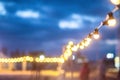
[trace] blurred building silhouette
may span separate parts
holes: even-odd
[[[39,57],[40,55],[44,55],[46,54],[42,51],[31,51],[33,52],[29,52],[28,55],[34,57]]]

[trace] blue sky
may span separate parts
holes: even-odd
[[[85,37],[99,25],[101,21],[103,21],[108,12],[110,12],[114,7],[110,2],[109,0],[28,0],[0,0],[0,48],[5,47],[7,47],[10,51],[18,49],[22,51],[36,51],[34,50],[44,51],[47,55],[51,55],[56,56],[61,54],[62,52],[62,47],[68,43],[71,40],[77,43],[79,42]],[[103,56],[105,54],[109,52],[111,52],[115,53],[115,47],[118,41],[117,40],[116,35],[117,37],[117,31],[116,33],[117,28],[109,28],[105,26],[100,30],[101,39],[96,41],[95,40],[92,42],[90,46],[83,50],[81,52],[91,59],[92,57],[90,56],[94,55],[99,54],[99,56]]]

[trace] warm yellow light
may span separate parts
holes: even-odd
[[[71,56],[72,52],[73,51],[69,50],[65,53],[69,56]]]
[[[24,57],[26,58],[26,61],[30,61],[30,57],[28,56]]]
[[[91,43],[89,41],[85,41],[84,44],[86,47]]]
[[[86,41],[91,42],[92,40],[92,34],[91,33],[87,36]]]
[[[110,26],[112,27],[115,26],[117,22],[116,19],[111,19],[107,21],[109,27]]]
[[[105,21],[104,20],[103,25],[106,25],[111,27],[115,26],[117,22],[115,18],[114,17],[112,12],[108,13],[108,14]]]
[[[115,67],[119,69],[120,65],[120,59],[117,55],[117,58],[116,56],[114,60],[115,64]]]
[[[6,59],[5,57],[4,62],[7,63],[7,58]]]
[[[68,44],[69,45],[74,45],[73,41],[69,41]]]
[[[71,48],[71,45],[67,45],[66,48],[69,49]]]
[[[31,56],[30,58],[30,62],[33,62],[33,58]]]
[[[88,37],[85,39],[89,42],[93,41],[92,40],[92,39]]]
[[[43,55],[41,55],[39,56],[40,60],[44,60],[45,58],[45,56]]]
[[[98,30],[99,29],[95,29],[94,34],[93,35],[94,39],[99,39],[100,36]]]
[[[64,54],[64,60],[67,60],[69,56],[67,55],[69,54]]]
[[[80,43],[79,47],[80,49],[84,49],[84,44],[82,43],[84,42]]]
[[[38,62],[39,62],[39,58],[35,58],[35,61]]]
[[[59,62],[61,63],[64,63],[64,59],[62,58],[61,57]]]
[[[90,41],[88,41],[85,39],[86,40],[82,40],[84,41],[82,42],[84,46],[86,46],[87,47],[90,43]]]
[[[93,35],[94,39],[99,39],[100,35],[99,37],[99,34],[95,34]]]
[[[118,5],[120,4],[120,0],[110,0],[113,4]]]
[[[72,49],[72,51],[77,51],[78,49],[78,47],[77,46],[73,46]]]

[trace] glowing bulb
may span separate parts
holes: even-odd
[[[93,34],[94,39],[99,39],[100,36],[99,35],[98,29],[95,29],[94,36]]]
[[[40,60],[44,60],[45,58],[45,56],[43,55],[41,55],[39,56]]]
[[[120,59],[117,55],[117,57],[115,57],[114,63],[115,61],[115,66],[118,70],[120,66]]]
[[[38,62],[39,62],[39,58],[36,58],[35,61]]]
[[[83,43],[80,43],[79,47],[80,49],[84,49],[84,47]]]
[[[91,43],[87,41],[86,42],[85,40],[84,44],[86,47]]]
[[[89,42],[93,41],[92,40],[92,39],[88,37],[85,39]]]
[[[94,39],[99,39],[100,35],[99,37],[99,34],[95,34],[93,35]]]
[[[108,20],[107,24],[108,22],[108,26],[112,26],[111,27],[115,26],[117,22],[116,19],[112,19]]]
[[[68,59],[68,55],[66,54],[64,54],[64,60],[67,60]]]
[[[90,43],[90,41],[86,39],[84,41],[83,39],[84,46],[86,46],[87,47]]]
[[[84,46],[80,46],[80,49],[84,49]]]
[[[120,0],[110,0],[113,4],[118,5],[120,4]]]
[[[92,34],[90,33],[86,39],[89,43],[90,42],[92,41],[91,37],[92,39]]]
[[[106,25],[111,27],[115,26],[117,22],[115,18],[114,17],[112,12],[108,13],[108,14],[105,21],[104,20],[103,25]]]
[[[64,54],[68,54],[66,55],[71,56],[72,52],[71,50],[66,50],[68,51]]]
[[[74,44],[71,40],[70,42],[69,40],[68,45],[73,45]]]
[[[64,59],[62,57],[60,60],[61,63],[64,63]]]
[[[71,48],[71,45],[67,45],[66,48],[69,49]]]
[[[76,47],[75,45],[72,49],[72,51],[77,51],[78,49],[77,45]]]

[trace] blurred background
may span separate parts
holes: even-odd
[[[97,80],[99,71],[98,68],[104,63],[105,71],[103,67],[102,69],[109,80],[115,80],[117,77],[120,65],[120,59],[119,61],[120,51],[120,26],[119,22],[120,16],[120,0],[0,0],[0,80],[17,80],[21,79],[30,80],[53,80],[51,79],[60,80],[80,80],[80,70],[82,69],[83,63],[89,63],[90,71],[90,80]],[[73,41],[75,45],[80,42],[90,33],[94,31],[95,28],[101,24],[101,22],[105,20],[107,14],[113,10],[113,15],[117,21],[116,25],[113,27],[109,27],[108,25],[104,25],[99,31],[100,38],[97,40],[93,39],[89,46],[88,46],[83,49],[78,50],[74,52],[65,60],[61,57],[65,50],[66,50],[65,46],[67,45],[69,41]],[[114,1],[118,1],[118,3],[114,4]],[[116,11],[116,7],[118,8]],[[114,10],[115,7],[115,12]]]

